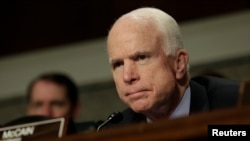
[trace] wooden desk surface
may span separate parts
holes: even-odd
[[[118,141],[116,140],[123,141],[155,141],[178,140],[199,140],[203,139],[207,137],[208,129],[208,124],[246,124],[250,125],[250,106],[246,106],[242,107],[238,107],[225,109],[216,110],[211,112],[207,112],[190,115],[189,117],[185,117],[176,119],[168,120],[160,120],[156,122],[150,123],[140,123],[128,125],[102,130],[98,132],[80,133],[69,135],[59,139],[46,139],[46,141]]]

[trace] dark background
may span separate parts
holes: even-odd
[[[0,4],[1,14],[0,39],[0,57],[3,57],[16,54],[40,49],[53,47],[60,47],[60,45],[75,42],[84,41],[106,36],[109,29],[114,21],[123,14],[133,9],[144,6],[150,6],[157,7],[165,11],[174,17],[179,23],[191,20],[203,18],[242,10],[249,9],[250,5],[248,0],[173,0],[104,0],[38,0],[1,0]]]

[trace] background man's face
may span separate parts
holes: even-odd
[[[70,112],[70,107],[71,109],[70,103],[66,96],[66,91],[64,87],[62,86],[49,81],[43,80],[41,80],[35,83],[33,88],[31,91],[30,100],[29,102],[27,114],[30,115],[39,115],[52,117],[56,118],[58,117],[69,116]]]

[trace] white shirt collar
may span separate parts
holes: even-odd
[[[177,118],[180,117],[187,116],[189,115],[190,107],[191,96],[190,85],[186,90],[179,104],[174,111],[170,116],[169,119]]]

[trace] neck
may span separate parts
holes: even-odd
[[[167,100],[158,105],[153,108],[148,112],[144,114],[148,118],[152,121],[161,119],[165,118],[169,118],[174,111],[175,111],[177,106],[178,106],[182,99],[188,86],[188,80],[187,78],[185,83],[181,83],[177,85],[175,90],[173,94],[171,94],[171,97]]]

